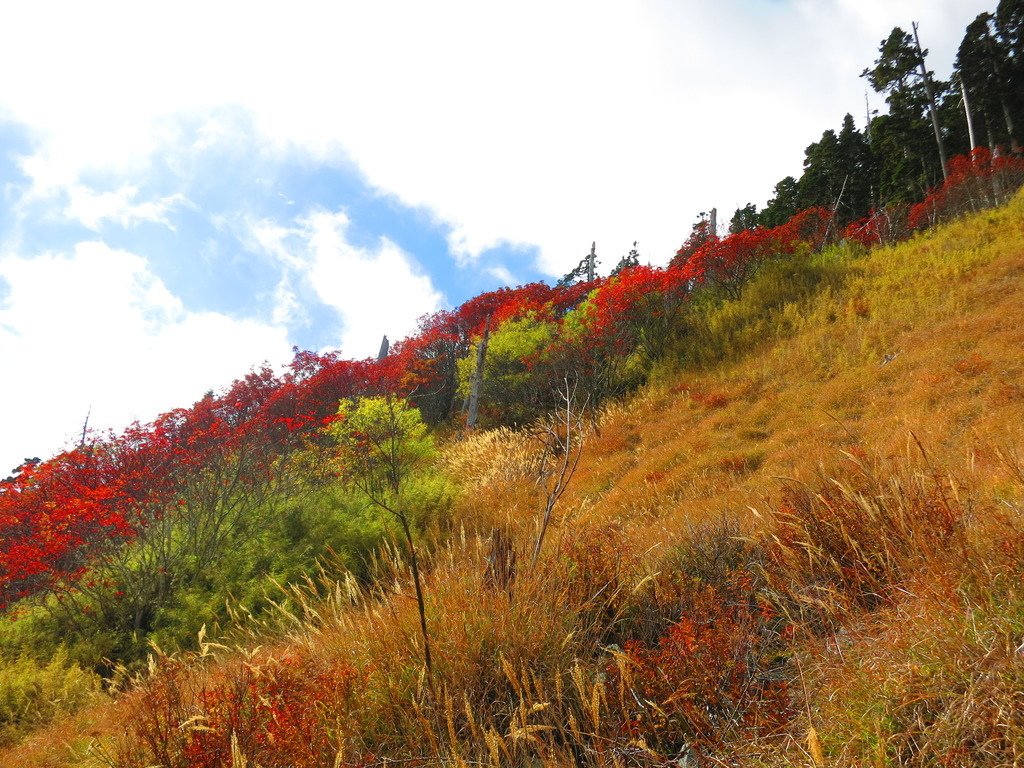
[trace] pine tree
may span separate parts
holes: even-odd
[[[954,70],[968,93],[990,148],[994,150],[997,145],[1015,143],[1013,111],[1011,104],[1013,100],[1011,71],[1010,48],[997,32],[996,17],[990,13],[981,13],[968,26],[958,49]]]
[[[755,228],[759,222],[759,216],[756,206],[752,203],[747,203],[744,207],[736,209],[730,221],[729,228],[729,233],[734,234]]]
[[[771,227],[782,225],[787,221],[798,211],[799,195],[799,188],[797,180],[792,176],[787,176],[776,184],[773,191],[773,196],[759,215],[759,223],[764,226]]]
[[[556,287],[561,288],[567,287],[581,280],[589,282],[593,281],[596,276],[596,269],[600,262],[596,256],[596,241],[592,246],[591,250],[584,256],[576,267],[564,276],[556,283]]]
[[[1016,152],[1021,149],[1024,114],[1024,0],[1000,0],[996,10],[995,19],[996,34],[1004,56],[1003,85],[1006,108],[1005,116],[1011,121],[1008,130],[1011,146]]]
[[[872,144],[880,163],[880,196],[882,202],[916,199],[944,177],[945,153],[941,127],[936,128],[938,117],[938,100],[949,91],[948,83],[933,80],[933,74],[922,65],[926,50],[919,52],[913,36],[896,26],[887,38],[880,43],[878,56],[872,69],[865,69],[862,73],[877,93],[884,93],[890,112],[872,122]]]
[[[638,241],[634,241],[632,249],[627,254],[622,257],[615,267],[611,271],[610,276],[615,277],[625,270],[634,267],[639,266],[639,253],[637,249]]]

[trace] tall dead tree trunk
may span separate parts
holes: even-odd
[[[940,162],[944,180],[948,178],[948,167],[946,151],[939,123],[934,91],[926,66],[923,51],[921,47],[918,35],[918,22],[912,22],[915,43],[918,55],[919,66],[926,94],[929,101],[929,110],[940,157]]]
[[[84,447],[88,433],[88,424],[90,419],[91,413],[91,403],[88,408],[86,416],[83,424],[81,436],[79,444],[80,448]]]
[[[1011,151],[1016,152],[1020,151],[1020,145],[1016,138],[1015,131],[1015,127],[1012,116],[1005,98],[1001,98],[1001,104],[1005,123],[1010,141]]]
[[[587,278],[588,282],[594,282],[596,275],[596,241],[592,243],[592,247],[588,257],[587,266]]]
[[[968,94],[966,87],[962,79],[960,83],[962,98],[965,113],[969,137],[970,149],[973,153],[976,147],[976,138]]]
[[[467,429],[475,428],[478,418],[478,409],[484,376],[484,371],[491,321],[491,316],[487,317],[482,337],[477,348],[477,355],[476,366],[471,384],[466,425]]]
[[[998,156],[999,153],[995,135],[991,120],[987,111],[983,111],[983,117],[985,123],[988,147],[994,157]]]
[[[866,113],[865,132],[865,137],[868,144],[871,145],[871,113],[869,99],[867,89],[864,93],[865,99],[865,109]]]

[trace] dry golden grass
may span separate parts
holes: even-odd
[[[75,713],[45,727],[31,735],[20,744],[0,750],[0,766],[23,766],[37,768],[101,768],[104,764],[89,748],[118,732],[120,719],[124,712],[123,705],[114,699],[98,694],[93,703]]]
[[[575,484],[576,497],[600,494],[600,515],[613,519],[671,520],[745,506],[775,492],[773,477],[802,477],[854,445],[892,455],[903,452],[911,432],[938,457],[958,462],[968,458],[976,444],[1001,439],[1007,425],[1020,422],[1023,411],[1024,356],[1020,354],[1024,313],[1019,290],[1024,264],[1019,223],[1024,207],[1019,196],[1010,208],[964,221],[899,247],[874,251],[857,260],[843,296],[821,295],[797,317],[798,333],[751,359],[652,387],[605,418],[602,437],[592,442]],[[753,471],[734,472],[737,461]]]

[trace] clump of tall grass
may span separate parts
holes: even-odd
[[[856,610],[870,609],[892,602],[906,578],[928,565],[967,553],[967,524],[972,516],[973,498],[955,478],[928,467],[914,467],[905,462],[885,462],[847,453],[854,470],[839,478],[822,472],[814,485],[790,483],[783,488],[781,502],[769,511],[769,533],[765,544],[768,574],[783,603],[789,605],[802,620],[829,625]]]
[[[1024,757],[1024,641],[1024,545],[1024,512],[1019,503],[1024,477],[1019,461],[1006,460],[1014,490],[1003,499],[981,494],[949,472],[920,461],[874,461],[851,455],[839,477],[820,478],[815,486],[788,487],[782,505],[773,512],[774,529],[766,542],[765,569],[777,599],[797,617],[794,652],[804,659],[807,695],[806,710],[823,762],[815,764],[890,766],[1001,766],[1018,764]]]
[[[535,470],[537,447],[527,431],[502,428],[485,431],[474,431],[448,444],[441,457],[441,467],[451,476],[457,479],[462,487],[471,491],[498,481],[515,481]]]
[[[999,573],[992,582],[974,587],[961,583],[953,574],[914,581],[906,586],[912,596],[812,655],[808,668],[822,741],[831,764],[895,766],[1006,766],[1019,764],[1024,757],[1024,707],[1020,706],[1024,683],[1024,657],[1021,646],[1024,599],[1019,590],[1020,571]]]

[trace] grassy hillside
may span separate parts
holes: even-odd
[[[871,253],[844,248],[770,264],[733,299],[705,312],[640,393],[607,408],[586,435],[577,470],[557,503],[539,559],[530,563],[540,517],[554,477],[538,473],[539,442],[534,434],[497,429],[443,445],[440,468],[458,488],[451,519],[437,522],[426,568],[426,608],[435,669],[427,675],[407,564],[399,549],[380,554],[372,581],[344,579],[282,590],[279,610],[192,654],[155,655],[151,672],[117,700],[86,690],[95,702],[0,754],[0,765],[257,765],[261,766],[382,765],[388,757],[419,765],[1014,765],[1024,760],[1024,538],[1024,196],[1008,205]],[[17,686],[0,679],[0,707],[17,697]]]

